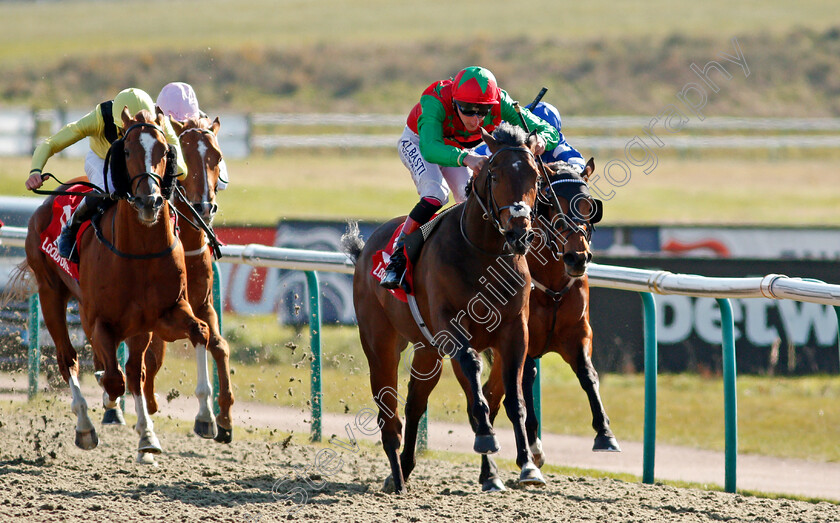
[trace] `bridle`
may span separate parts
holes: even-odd
[[[492,153],[485,167],[487,171],[485,178],[484,189],[485,195],[483,196],[475,189],[475,181],[477,177],[472,178],[470,182],[470,192],[475,193],[475,197],[483,212],[482,219],[491,221],[494,229],[498,231],[504,237],[506,232],[501,222],[501,212],[509,208],[513,212],[525,212],[525,208],[518,202],[511,205],[499,206],[493,194],[493,184],[496,180],[497,176],[493,169],[494,163],[502,152],[509,151],[525,154],[533,158],[534,155],[532,151],[521,146],[504,146]],[[469,245],[483,252],[481,248],[476,245],[467,237],[463,222],[465,213],[461,213],[460,226],[462,235]]]
[[[162,177],[156,173],[148,171],[143,172],[129,178],[130,193],[124,197],[128,202],[134,206],[136,204],[137,198],[134,194],[136,186],[139,182],[149,178],[162,190],[165,185],[164,178],[175,178],[174,169],[169,165],[167,171]],[[165,134],[162,128],[155,124],[144,122],[139,122],[127,128],[123,135],[122,141],[125,141],[131,132],[136,129],[147,128],[153,129],[164,137],[164,142],[167,148],[166,150],[168,153],[170,145],[166,144]],[[171,170],[172,174],[168,174]]]
[[[135,254],[122,252],[110,241],[106,239],[98,222],[102,214],[96,214],[92,220],[93,229],[99,241],[115,254],[123,258],[142,260],[152,259],[169,255],[179,243],[177,235],[175,235],[172,243],[164,249],[153,253]],[[166,171],[162,177],[155,172],[146,171],[129,178],[130,195],[118,195],[116,199],[123,199],[136,208],[137,197],[133,195],[136,182],[149,178],[162,190],[166,183],[164,179],[175,178],[175,166],[170,164],[174,161],[169,154],[169,147],[167,143],[167,164]],[[165,137],[163,130],[155,124],[143,122],[139,122],[129,127],[122,136],[123,144],[132,130],[147,127],[153,129]],[[112,230],[116,230],[115,223],[117,213],[112,213]],[[109,164],[106,159],[106,169]],[[111,149],[107,155],[111,155]]]
[[[559,179],[558,175],[546,176],[547,186],[538,188],[538,201],[533,214],[534,221],[546,221],[544,216],[540,214],[539,209],[546,206],[553,207],[558,214],[549,222],[550,230],[546,231],[553,255],[558,261],[562,255],[562,249],[561,245],[565,245],[572,234],[581,234],[589,243],[595,228],[593,219],[598,214],[594,211],[599,203],[592,199],[592,214],[585,217],[576,212],[575,205],[580,198],[589,198],[588,184],[583,180],[564,173],[559,173],[568,175]],[[569,202],[570,210],[569,214],[563,213],[554,185],[564,188],[560,192]],[[554,237],[560,238],[559,243]]]
[[[197,230],[204,231],[206,238],[205,243],[197,249],[189,251],[185,251],[185,256],[194,256],[201,255],[209,245],[211,248],[215,260],[221,258],[220,244],[212,228],[203,218],[201,214],[206,203],[210,209],[211,217],[214,215],[218,208],[217,204],[203,201],[197,202],[193,202],[188,198],[181,182],[178,182],[175,186],[175,192],[179,200],[185,204],[189,210],[191,216],[187,217],[176,208],[173,207],[174,212],[181,218]],[[194,132],[215,137],[215,133],[208,129],[197,127],[192,127],[182,131],[178,136],[179,142],[186,133]],[[203,174],[206,181],[206,168]]]

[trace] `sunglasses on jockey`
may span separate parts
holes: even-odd
[[[471,117],[475,116],[486,117],[492,109],[492,104],[480,104],[454,101],[459,110],[464,116]]]

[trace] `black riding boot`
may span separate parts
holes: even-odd
[[[58,251],[59,255],[74,262],[78,262],[78,252],[74,253],[77,255],[71,257],[73,253],[75,244],[76,236],[81,225],[83,223],[92,217],[96,210],[98,202],[98,200],[87,195],[76,209],[71,217],[63,227],[57,242]]]
[[[403,247],[404,240],[406,235],[401,233],[395,245],[394,251],[390,258],[390,262],[386,268],[385,274],[380,283],[380,286],[389,289],[395,289],[401,285],[406,268],[406,260]]]

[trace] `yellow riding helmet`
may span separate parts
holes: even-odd
[[[122,110],[127,107],[129,113],[133,116],[141,110],[148,110],[153,116],[155,113],[155,106],[154,102],[146,92],[140,89],[134,88],[128,88],[117,94],[113,101],[113,107],[112,107],[114,122],[117,127],[122,129]]]

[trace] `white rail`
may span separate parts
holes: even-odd
[[[756,298],[787,299],[836,306],[840,305],[840,286],[809,279],[793,278],[784,275],[772,274],[761,277],[737,278],[711,277],[688,274],[676,274],[668,271],[639,269],[598,264],[592,263],[588,270],[590,286],[659,294],[670,294],[717,298]],[[350,274],[354,273],[354,265],[346,255],[342,253],[272,247],[258,244],[228,245],[222,247],[222,262],[241,263],[255,266],[308,271],[317,271]],[[0,240],[4,245],[23,246],[27,229],[19,227],[1,227]]]

